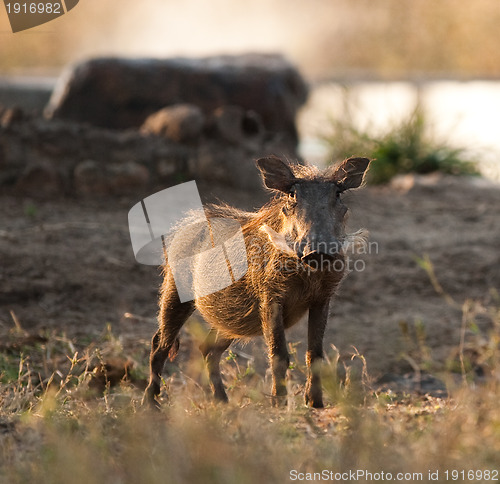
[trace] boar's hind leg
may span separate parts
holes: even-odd
[[[200,349],[206,361],[209,374],[210,383],[213,391],[214,397],[217,401],[227,402],[228,398],[222,380],[220,370],[220,360],[223,353],[230,345],[233,339],[222,336],[218,330],[212,328],[204,342],[200,345]]]
[[[323,357],[323,339],[327,321],[329,304],[329,300],[311,306],[309,310],[308,331],[308,347],[306,355],[306,360],[308,368],[308,374],[305,392],[305,400],[306,404],[315,408],[323,408],[321,380],[321,364]]]
[[[150,376],[149,383],[144,393],[143,404],[159,407],[159,403],[154,398],[160,393],[161,375],[165,362],[169,356],[172,360],[176,355],[179,343],[178,338],[178,333],[195,308],[194,302],[192,301],[181,303],[176,290],[173,280],[167,280],[161,295],[159,317],[159,329],[153,337],[151,342],[150,365]]]
[[[289,356],[286,341],[283,320],[283,312],[281,304],[273,302],[262,305],[262,320],[263,332],[268,349],[271,366],[273,380],[272,397],[272,402],[275,407],[286,402],[286,373],[289,366]]]

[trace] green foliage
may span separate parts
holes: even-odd
[[[6,383],[17,379],[19,371],[19,361],[20,357],[15,357],[6,353],[2,352],[0,354],[0,383]]]
[[[468,160],[464,149],[452,147],[444,143],[438,142],[429,135],[429,126],[423,109],[417,105],[411,114],[386,132],[376,136],[371,133],[369,128],[359,129],[353,121],[348,102],[346,105],[346,112],[336,118],[331,119],[329,133],[321,135],[329,149],[329,159],[338,160],[354,155],[359,156],[366,156],[375,160],[371,165],[366,181],[371,184],[379,184],[386,183],[397,174],[412,173],[424,174],[438,172],[455,175],[477,175],[478,171],[474,162]]]
[[[36,217],[38,213],[38,209],[36,205],[35,204],[31,202],[27,202],[24,206],[24,213],[26,217],[30,218],[34,218]]]

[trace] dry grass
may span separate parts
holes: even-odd
[[[474,321],[478,308],[470,302],[464,305],[463,340],[457,351],[461,363],[442,376],[447,382],[450,397],[445,398],[380,391],[374,388],[362,355],[355,356],[361,364],[360,378],[348,372],[341,381],[337,376],[338,354],[333,350],[324,366],[324,384],[328,406],[323,411],[304,408],[302,393],[304,366],[296,360],[291,367],[288,384],[290,395],[287,408],[272,408],[267,395],[268,381],[232,352],[223,362],[223,370],[229,389],[230,405],[215,405],[207,391],[206,379],[198,357],[189,362],[164,382],[171,396],[170,405],[165,401],[162,410],[154,414],[140,407],[141,389],[146,372],[145,346],[135,355],[126,352],[108,327],[99,340],[80,348],[63,335],[51,334],[33,336],[24,332],[19,322],[5,335],[0,362],[0,482],[75,483],[219,483],[288,482],[291,472],[353,471],[421,473],[426,483],[429,471],[440,471],[440,480],[444,480],[444,470],[500,470],[500,304],[499,300],[486,310],[492,322],[489,334],[478,334]],[[479,379],[466,350],[473,344],[483,374]]]

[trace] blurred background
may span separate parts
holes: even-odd
[[[433,134],[467,150],[480,161],[483,173],[490,177],[500,179],[497,159],[500,152],[500,139],[497,135],[500,109],[500,15],[500,3],[495,0],[478,0],[471,2],[416,0],[312,0],[306,3],[295,0],[258,0],[251,2],[186,0],[149,0],[145,3],[126,0],[82,0],[72,11],[56,20],[27,31],[12,35],[5,10],[0,8],[0,77],[6,82],[27,82],[26,77],[36,76],[39,84],[49,88],[66,64],[97,56],[199,56],[224,53],[257,52],[279,52],[285,54],[300,70],[312,87],[310,99],[299,119],[302,154],[313,161],[320,161],[330,154],[319,140],[333,117],[343,117],[348,108],[355,126],[382,132],[413,110],[418,102],[425,109]]]
[[[4,73],[30,72],[57,73],[64,64],[92,56],[113,54],[139,56],[202,55],[216,53],[237,53],[243,51],[277,51],[285,53],[311,80],[394,79],[424,80],[440,78],[475,79],[496,79],[500,72],[500,31],[500,4],[495,0],[478,0],[471,2],[416,0],[385,0],[378,2],[367,0],[312,0],[306,3],[296,0],[257,0],[251,3],[226,0],[207,2],[200,0],[149,0],[145,3],[126,0],[81,0],[76,9],[57,20],[25,32],[12,36],[5,11],[0,16],[0,67]]]

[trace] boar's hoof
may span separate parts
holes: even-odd
[[[141,403],[141,406],[145,408],[149,408],[150,409],[159,411],[161,408],[161,404],[156,400],[155,395],[152,390],[148,387],[145,392]]]
[[[287,404],[287,396],[286,394],[284,395],[273,395],[271,398],[272,406],[275,407],[285,407]]]
[[[322,399],[317,400],[313,399],[307,395],[305,395],[305,401],[306,405],[311,407],[314,408],[324,408],[324,405]]]
[[[217,403],[222,403],[226,404],[229,401],[226,393],[225,390],[222,389],[222,391],[219,390],[215,390],[214,393],[214,398]]]
[[[306,386],[305,397],[305,404],[308,406],[315,408],[324,408],[324,406],[321,391],[315,391],[308,385]]]

